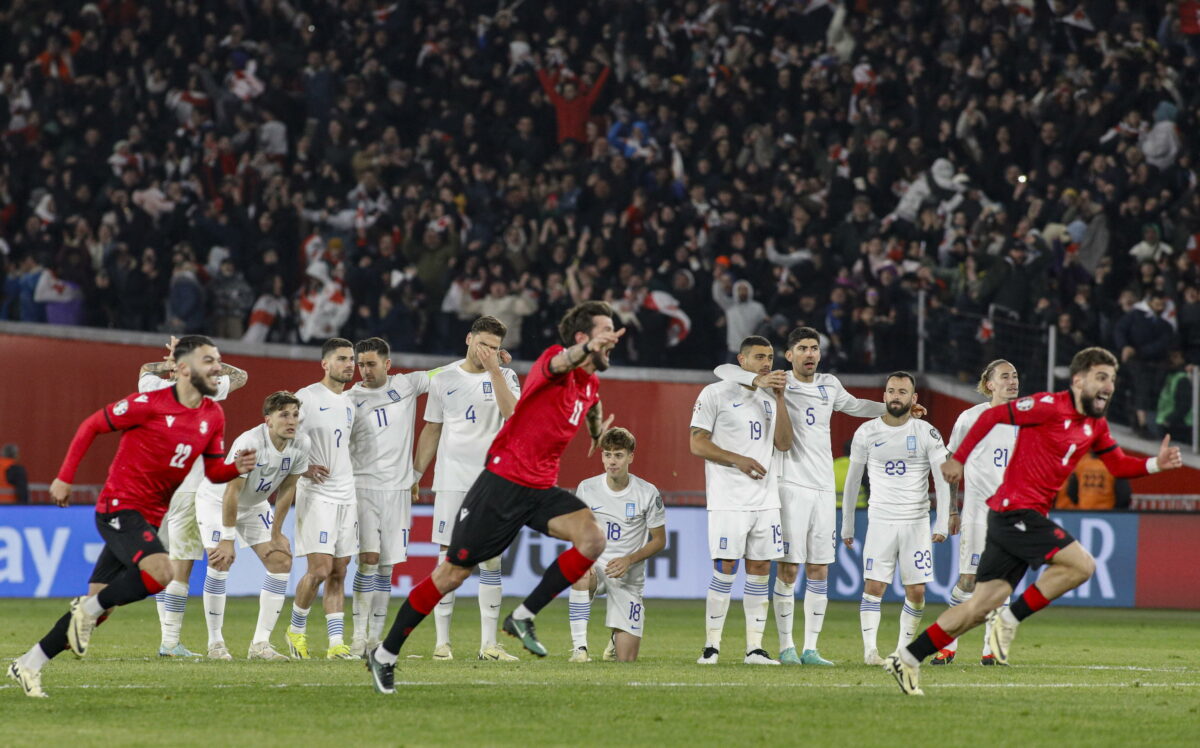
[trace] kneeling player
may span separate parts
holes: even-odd
[[[251,472],[220,487],[204,479],[196,495],[196,513],[201,535],[209,560],[204,589],[205,614],[209,632],[208,655],[209,659],[228,660],[232,658],[225,644],[222,630],[226,600],[226,583],[235,555],[234,536],[255,551],[267,571],[260,595],[260,608],[257,627],[248,652],[248,658],[285,661],[290,658],[272,649],[269,639],[283,606],[292,562],[288,540],[282,534],[283,520],[292,502],[300,475],[307,470],[310,445],[307,436],[297,434],[300,404],[294,394],[280,390],[267,397],[263,406],[264,423],[240,435],[233,444],[228,462],[241,451],[255,450],[259,458]],[[273,491],[278,491],[274,513],[267,499]]]
[[[911,417],[911,407],[916,404],[915,379],[906,372],[895,372],[887,378],[884,395],[887,414],[863,423],[855,433],[843,496],[857,496],[864,468],[868,471],[871,489],[868,532],[863,552],[864,588],[860,612],[865,664],[883,665],[877,646],[877,634],[881,613],[881,600],[898,566],[906,597],[900,619],[899,648],[908,644],[915,637],[925,604],[925,586],[933,574],[929,516],[928,483],[932,472],[939,507],[932,541],[941,543],[947,536],[951,503],[949,486],[935,470],[946,460],[946,449],[936,428]],[[842,512],[842,537],[847,547],[853,547],[855,506],[846,501]]]
[[[573,645],[570,662],[588,662],[587,633],[592,596],[607,594],[606,625],[612,632],[603,656],[606,661],[633,661],[637,658],[645,620],[643,593],[645,581],[645,560],[664,548],[666,542],[665,513],[660,493],[655,486],[629,473],[636,443],[633,434],[622,427],[605,431],[599,442],[605,473],[583,481],[575,493],[590,507],[607,539],[606,549],[588,574],[573,584],[570,593],[569,614]]]

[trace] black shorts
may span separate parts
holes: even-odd
[[[1050,561],[1056,553],[1073,543],[1075,539],[1064,529],[1038,512],[1027,508],[1004,512],[988,511],[986,543],[977,570],[977,582],[984,582],[996,579],[1004,579],[1015,589],[1030,568],[1036,568]]]
[[[501,555],[517,537],[523,527],[527,526],[543,534],[549,534],[548,523],[553,519],[588,507],[573,494],[557,486],[545,489],[539,489],[522,486],[485,470],[481,473],[466,495],[453,530],[447,552],[447,560],[456,565],[468,568]]]
[[[137,564],[145,557],[158,553],[167,553],[158,537],[157,528],[151,524],[137,511],[128,509],[110,513],[96,513],[95,518],[97,528],[105,544],[95,565],[89,583],[109,584],[127,570],[137,568]]]

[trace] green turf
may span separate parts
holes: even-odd
[[[205,746],[334,745],[667,745],[718,746],[861,745],[1194,745],[1200,728],[1200,613],[1050,608],[1022,627],[1013,652],[1014,668],[982,668],[976,663],[982,634],[973,631],[962,644],[959,662],[945,668],[923,668],[925,699],[905,698],[881,669],[862,666],[856,605],[831,604],[820,652],[839,664],[835,668],[742,666],[738,652],[744,639],[740,605],[734,602],[726,631],[724,660],[717,668],[694,665],[702,643],[703,602],[648,601],[648,635],[638,664],[567,664],[569,637],[565,600],[557,601],[539,616],[539,635],[553,654],[540,662],[524,652],[520,663],[476,663],[478,616],[474,599],[460,601],[454,623],[456,661],[431,662],[432,620],[415,633],[398,664],[396,696],[383,698],[372,690],[362,663],[345,661],[270,663],[243,661],[258,606],[254,599],[230,599],[224,631],[238,662],[160,661],[155,655],[159,628],[150,602],[123,609],[95,633],[87,660],[77,661],[68,652],[44,670],[47,700],[26,699],[12,681],[0,679],[0,716],[5,744]],[[65,608],[64,601],[4,600],[0,602],[0,656],[6,661],[30,646]],[[182,641],[195,650],[204,646],[205,630],[199,599],[190,600]],[[900,605],[888,604],[880,641],[886,654],[894,641]],[[602,602],[596,603],[590,639],[597,656],[604,646]],[[323,617],[315,610],[310,625],[314,655],[324,648]],[[279,649],[288,617],[286,608],[275,637]],[[773,654],[776,644],[772,625],[765,640]],[[926,620],[942,609],[931,605]]]

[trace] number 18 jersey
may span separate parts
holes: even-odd
[[[461,367],[467,362],[463,359],[433,372],[424,418],[426,422],[443,424],[438,446],[433,488],[435,492],[449,491],[467,492],[483,468],[489,448],[504,422],[497,403],[494,383],[487,372],[469,373]],[[500,370],[509,392],[519,399],[521,390],[517,375],[513,370],[505,368]]]

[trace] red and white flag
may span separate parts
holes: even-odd
[[[656,311],[669,317],[668,330],[668,347],[674,347],[687,337],[690,331],[691,324],[690,317],[682,310],[677,299],[669,293],[656,290],[646,294],[643,304],[645,308]]]

